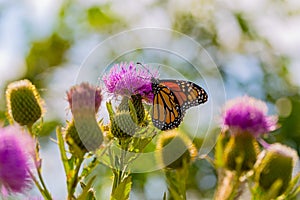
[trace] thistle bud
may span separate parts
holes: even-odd
[[[43,110],[42,105],[42,101],[38,92],[36,88],[30,81],[25,79],[25,80],[16,81],[9,84],[6,91],[6,98],[9,117],[14,120],[18,123],[23,126],[24,125],[31,126],[42,116]]]
[[[139,94],[135,94],[137,95],[132,95],[131,98],[132,103],[134,106],[137,117],[138,123],[139,125],[145,118],[145,111],[142,101],[142,96]]]
[[[71,124],[68,124],[66,135],[66,139],[71,138],[72,140],[83,152],[88,151],[94,151],[98,149],[101,145],[103,141],[103,134],[101,129],[95,118],[89,118],[91,117],[84,118],[80,118],[80,115],[77,119],[75,116]]]
[[[245,132],[241,132],[243,133],[238,133],[234,135],[231,135],[228,143],[226,144],[224,152],[224,159],[225,167],[229,169],[230,170],[247,171],[253,168],[254,163],[256,162],[257,156],[259,153],[259,146],[255,138],[252,134]]]
[[[111,133],[117,138],[125,138],[132,137],[135,133],[138,128],[138,127],[132,119],[130,112],[119,112],[121,113],[117,113],[111,120]]]
[[[69,137],[71,136],[75,143],[82,149],[82,143],[86,149],[90,151],[96,150],[100,146],[103,141],[103,135],[98,123],[95,115],[99,108],[102,100],[101,92],[100,88],[94,87],[87,83],[82,83],[79,85],[74,86],[67,92],[67,96],[70,106],[73,117],[74,124],[76,128],[76,133],[71,125]]]
[[[129,111],[133,119],[136,118],[137,125],[144,121],[145,117],[145,112],[144,107],[142,101],[142,96],[139,94],[135,94],[137,95],[131,95],[131,98],[129,98],[125,96],[123,97],[121,102],[117,110],[118,112],[127,111],[127,112]]]
[[[74,145],[75,145],[84,153],[88,151],[85,146],[82,142],[75,126],[74,120],[72,120],[72,121],[68,123],[65,133],[65,138],[68,144],[71,151],[76,152]]]
[[[160,165],[165,168],[172,169],[180,169],[184,167],[185,163],[187,164],[194,160],[197,155],[197,150],[196,148],[190,139],[185,135],[176,130],[172,130],[172,131],[162,133],[159,138],[157,142],[157,159]]]
[[[275,182],[279,182],[280,186],[276,191],[278,196],[284,192],[288,186],[290,181],[291,181],[293,169],[298,159],[299,159],[296,151],[284,145],[276,143],[269,146],[268,149],[264,150],[259,156],[254,168],[255,178],[256,183],[260,186],[263,190],[268,191],[272,186]]]
[[[89,114],[93,114],[97,112],[101,104],[102,98],[101,92],[100,88],[96,87],[93,86],[88,83],[81,83],[80,85],[76,85],[71,88],[67,93],[67,99],[69,103],[73,115],[79,112],[89,112]]]
[[[129,98],[125,96],[124,96],[121,101],[121,102],[117,108],[117,112],[123,112],[121,111],[125,112],[129,112],[130,111],[129,106],[129,102],[128,104]]]

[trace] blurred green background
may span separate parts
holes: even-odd
[[[228,99],[247,94],[266,101],[269,108],[269,114],[279,114],[280,128],[271,134],[267,139],[270,143],[277,141],[288,145],[300,152],[300,101],[299,97],[300,73],[300,1],[294,0],[265,0],[243,1],[233,0],[215,1],[193,0],[173,0],[169,1],[157,0],[135,1],[82,1],[50,0],[40,1],[30,0],[22,1],[14,0],[10,1],[0,0],[0,118],[5,119],[5,88],[10,81],[26,78],[32,81],[39,89],[47,105],[45,136],[40,136],[45,177],[55,199],[64,199],[66,194],[62,166],[59,160],[58,148],[49,138],[54,136],[54,129],[57,124],[65,125],[65,120],[71,116],[65,97],[65,92],[74,83],[81,64],[91,50],[102,41],[109,37],[122,31],[144,27],[158,27],[171,29],[185,34],[197,41],[206,49],[218,67],[224,82],[226,95]],[[192,165],[188,186],[189,190],[188,199],[211,198],[216,182],[215,172],[206,161],[197,161]],[[134,174],[132,199],[161,199],[166,188],[162,173],[159,171],[142,174]],[[97,171],[100,177],[96,186],[96,193],[99,199],[108,199],[111,186],[111,173],[108,167],[102,166]],[[113,47],[108,54],[113,60],[114,54]],[[185,76],[190,76],[188,70]],[[38,194],[33,189],[32,194]]]

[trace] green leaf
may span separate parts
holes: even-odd
[[[107,111],[108,111],[110,119],[111,120],[114,118],[115,114],[115,113],[112,106],[111,102],[109,101],[110,102],[106,102]]]
[[[188,164],[185,160],[183,163],[183,169],[171,170],[166,169],[165,171],[166,181],[167,179],[168,188],[170,195],[171,198],[175,200],[185,200],[186,198],[186,179],[188,176],[188,170],[189,172]]]
[[[296,198],[296,197],[300,191],[300,186],[296,187],[297,184],[300,178],[300,173],[298,173],[290,182],[288,187],[284,193],[282,194],[286,196],[286,198],[291,199]]]
[[[91,7],[87,10],[87,19],[89,23],[91,26],[92,27],[98,30],[103,30],[111,28],[111,26],[115,24],[116,23],[120,24],[122,20],[114,13],[110,10],[109,6],[105,5],[100,7],[99,6],[95,6]]]
[[[170,194],[172,197],[172,199],[177,200],[182,200],[185,198],[183,198],[178,194],[177,190],[173,189],[175,188],[169,187],[168,188],[168,189],[170,193]]]
[[[37,41],[33,42],[26,58],[26,64],[27,68],[26,72],[25,77],[30,80],[36,85],[40,88],[44,87],[44,82],[46,79],[42,76],[49,76],[49,69],[57,67],[60,64],[65,61],[65,54],[70,47],[71,46],[71,42],[61,37],[58,33],[53,33],[50,37]]]
[[[265,200],[273,199],[277,197],[280,191],[280,189],[282,186],[282,180],[277,179],[272,185],[271,187],[266,193],[263,198]]]
[[[94,158],[90,163],[83,168],[81,173],[79,179],[81,179],[88,176],[90,173],[91,175],[91,173],[99,163],[99,160],[96,158]]]
[[[49,136],[55,129],[60,123],[57,121],[51,121],[45,122],[42,120],[38,122],[33,125],[33,131],[35,135],[40,136]]]
[[[128,200],[129,198],[130,193],[132,184],[131,176],[129,176],[125,178],[117,187],[114,191],[112,195],[111,196],[111,200]]]
[[[129,151],[136,152],[143,152],[143,151],[146,147],[153,139],[156,134],[156,131],[154,127],[152,126],[153,127],[147,126],[149,127],[142,128],[136,133],[135,137],[131,138],[132,140],[131,145],[129,149]]]
[[[70,165],[69,160],[66,153],[65,145],[62,133],[61,128],[59,125],[56,129],[56,132],[58,145],[60,152],[61,159],[63,163],[64,169],[67,175],[70,170],[71,166]]]
[[[137,124],[138,124],[138,119],[136,110],[132,102],[130,101],[128,101],[129,108],[132,112],[131,113],[131,117],[133,121]]]

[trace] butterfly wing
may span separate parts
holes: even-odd
[[[154,94],[153,105],[152,115],[152,119],[154,126],[155,126],[161,130],[165,130],[177,128],[181,122],[183,117],[181,113],[181,110],[180,105],[177,98],[172,91],[166,86],[157,82],[153,82],[152,85],[152,89]]]
[[[184,115],[185,111],[191,107],[199,105],[204,103],[208,100],[208,96],[206,92],[203,88],[192,82],[183,80],[160,80],[159,83],[169,88],[173,93],[178,101],[179,105],[180,106],[182,115]]]

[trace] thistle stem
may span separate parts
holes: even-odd
[[[70,180],[67,180],[68,196],[68,198],[66,199],[71,200],[75,198],[73,198],[74,196],[75,190],[78,183],[78,177],[80,168],[83,161],[83,158],[78,158],[76,161],[76,166],[74,170],[74,174],[72,175]]]
[[[42,176],[41,171],[40,169],[37,169],[38,176],[40,181],[43,188],[43,190],[45,194],[46,199],[48,200],[52,200],[51,194],[49,192],[46,186]]]
[[[33,174],[29,171],[29,173],[36,186],[40,192],[41,194],[44,198],[44,199],[51,200],[52,200],[52,198],[49,192],[48,191],[43,189],[43,188]]]
[[[122,182],[128,175],[128,174],[129,173],[125,172],[126,166],[127,168],[125,159],[126,157],[126,153],[128,149],[128,143],[125,141],[121,141],[121,143],[120,143],[123,148],[123,149],[120,154],[120,156],[115,158],[116,160],[117,158],[117,162],[115,162],[115,167],[117,168],[112,170],[114,175],[113,185],[112,190],[112,194],[113,194],[115,190]],[[110,156],[112,158],[111,150],[110,152],[109,150]],[[112,160],[111,158],[111,162],[113,162]]]
[[[33,133],[32,125],[29,125],[27,126],[28,130],[33,138],[34,139],[36,140],[36,146],[35,150],[36,156],[35,165],[39,180],[39,183],[36,179],[34,175],[30,172],[31,177],[37,187],[45,199],[50,200],[52,200],[52,197],[49,191],[46,186],[46,185],[42,176],[41,169],[41,163],[39,164],[36,163],[40,162],[39,149],[39,144],[37,139]]]

